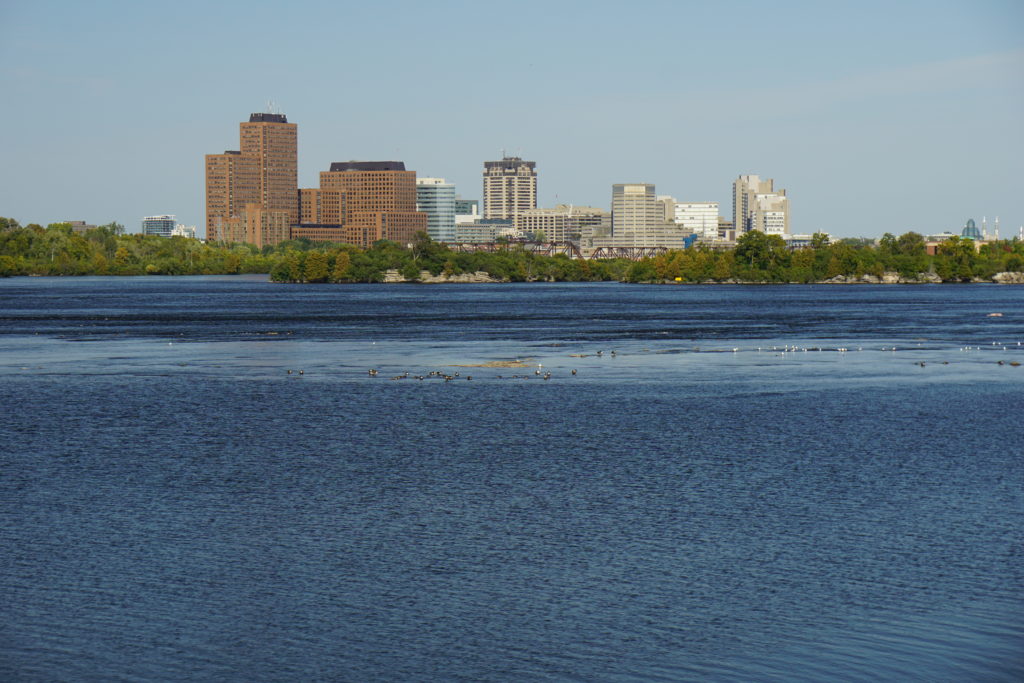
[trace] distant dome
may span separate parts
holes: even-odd
[[[961,236],[966,239],[970,239],[978,241],[982,240],[982,236],[980,231],[976,226],[974,219],[969,219],[962,231]]]

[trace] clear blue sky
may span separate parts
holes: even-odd
[[[238,123],[271,101],[299,127],[299,187],[316,187],[318,174],[336,160],[401,159],[421,176],[445,176],[463,197],[479,198],[482,163],[506,150],[538,162],[540,205],[561,202],[609,207],[612,183],[647,182],[683,201],[719,201],[722,215],[731,216],[731,182],[741,173],[761,174],[789,192],[794,232],[824,230],[840,236],[877,236],[884,232],[959,230],[967,218],[1000,217],[1004,237],[1024,223],[1024,4],[1020,0],[793,2],[445,2],[148,2],[0,0],[0,90],[4,99],[0,144],[0,215],[43,224],[72,218],[101,224],[115,220],[138,232],[142,216],[173,212],[186,225],[204,223],[203,154],[238,148]]]

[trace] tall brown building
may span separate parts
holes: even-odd
[[[416,211],[416,176],[414,171],[407,171],[403,162],[389,161],[367,162],[350,161],[332,163],[330,170],[320,173],[320,189],[300,189],[301,224],[292,229],[292,237],[346,242],[366,248],[381,238],[408,245],[418,231],[427,231],[427,214]]]
[[[253,113],[248,122],[240,123],[240,150],[206,156],[207,239],[253,243],[262,246],[288,239],[290,227],[299,221],[299,199],[297,185],[297,125],[288,123],[285,115]]]

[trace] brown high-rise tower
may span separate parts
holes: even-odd
[[[416,210],[416,173],[405,169],[404,163],[399,161],[377,161],[369,162],[352,161],[332,163],[329,171],[320,172],[320,189],[304,189],[300,191],[302,209],[301,224],[292,230],[293,238],[303,237],[314,240],[341,241],[367,248],[377,240],[388,239],[404,245],[412,242],[416,233],[427,229],[427,215]]]
[[[288,239],[290,226],[298,222],[299,216],[297,180],[297,125],[288,123],[285,115],[253,113],[248,122],[240,123],[240,150],[206,156],[207,240],[247,242],[262,246]]]

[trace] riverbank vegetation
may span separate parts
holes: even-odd
[[[986,243],[976,250],[974,242],[954,237],[939,245],[936,255],[928,255],[923,237],[910,231],[898,237],[887,233],[878,241],[845,239],[830,243],[824,235],[816,234],[811,245],[791,251],[780,237],[752,231],[743,236],[733,250],[713,250],[701,247],[673,251],[634,262],[622,259],[580,260],[535,254],[512,243],[495,252],[457,252],[420,234],[410,249],[384,240],[365,250],[350,245],[292,240],[261,249],[249,244],[205,243],[195,239],[124,234],[123,227],[114,222],[78,234],[66,223],[21,226],[16,220],[0,217],[0,276],[23,275],[203,275],[265,273],[276,282],[382,282],[390,272],[407,281],[419,281],[427,274],[438,279],[482,272],[495,281],[575,281],[804,283],[879,278],[895,272],[903,281],[956,281],[989,280],[998,272],[1024,272],[1024,244],[1017,239]]]
[[[485,273],[492,279],[507,281],[622,281],[630,262],[625,260],[579,261],[563,256],[542,256],[511,246],[496,252],[457,253],[421,234],[410,249],[384,240],[365,250],[351,245],[293,240],[262,248],[247,244],[207,243],[182,237],[163,237],[124,233],[123,227],[113,222],[78,234],[66,223],[21,226],[16,220],[0,217],[0,276],[27,275],[207,275],[265,273],[278,282],[382,282],[389,271],[396,271],[410,281],[418,281],[424,271],[434,276]]]
[[[936,255],[928,255],[924,238],[917,233],[909,232],[897,237],[887,232],[876,244],[873,240],[845,239],[831,243],[825,235],[818,233],[807,247],[790,250],[780,236],[753,231],[742,236],[733,250],[719,251],[698,248],[668,253],[634,262],[627,271],[625,280],[632,282],[735,282],[758,283],[804,283],[882,279],[887,274],[895,274],[903,281],[969,282],[976,279],[989,280],[998,272],[1024,272],[1024,244],[1017,240],[986,243],[976,249],[973,241],[953,237],[938,245]]]

